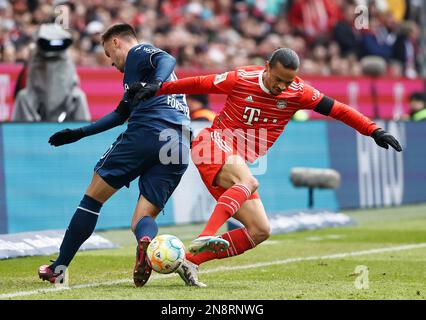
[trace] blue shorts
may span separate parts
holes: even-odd
[[[127,130],[119,135],[117,139],[99,160],[94,169],[107,183],[115,189],[119,189],[124,186],[129,187],[131,181],[138,177],[140,194],[157,207],[162,209],[179,183],[188,166],[190,145],[190,135],[178,125],[160,123],[156,126],[147,127],[139,124],[129,124]]]

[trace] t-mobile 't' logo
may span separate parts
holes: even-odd
[[[245,107],[243,118],[247,120],[244,124],[250,125],[251,126],[253,125],[252,122],[256,122],[259,121],[259,118],[261,110],[257,108],[247,107]]]

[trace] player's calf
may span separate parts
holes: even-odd
[[[189,253],[186,254],[186,259],[195,264],[199,265],[207,261],[215,259],[221,259],[239,255],[250,249],[254,248],[256,245],[254,241],[253,241],[245,228],[238,228],[225,233],[220,237],[226,241],[230,244],[227,250],[217,252],[213,252],[206,250],[196,255]]]
[[[247,231],[254,243],[257,245],[265,241],[270,237],[271,233],[271,231],[269,223],[268,224],[262,225],[251,226],[247,227]]]

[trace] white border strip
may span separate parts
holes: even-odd
[[[391,247],[357,251],[320,256],[300,257],[274,261],[265,262],[261,262],[253,264],[236,266],[219,267],[205,270],[206,271],[200,271],[200,274],[206,274],[225,271],[231,271],[249,269],[277,265],[282,265],[306,261],[326,259],[335,259],[356,256],[368,255],[407,250],[423,248],[426,248],[426,243],[419,243],[417,244],[411,244]],[[125,283],[131,283],[132,279],[123,279],[112,281],[99,283],[85,284],[66,287],[51,288],[28,291],[23,291],[4,294],[0,294],[0,299],[7,299],[26,296],[35,295],[42,293],[47,293],[68,290],[82,289],[103,286],[110,286]],[[176,273],[166,275],[152,275],[151,280],[163,279],[167,277],[176,276]]]

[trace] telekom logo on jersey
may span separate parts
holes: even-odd
[[[252,122],[258,122],[261,111],[260,109],[251,107],[245,107],[243,118],[243,119],[247,120],[244,124],[252,126],[253,125]]]

